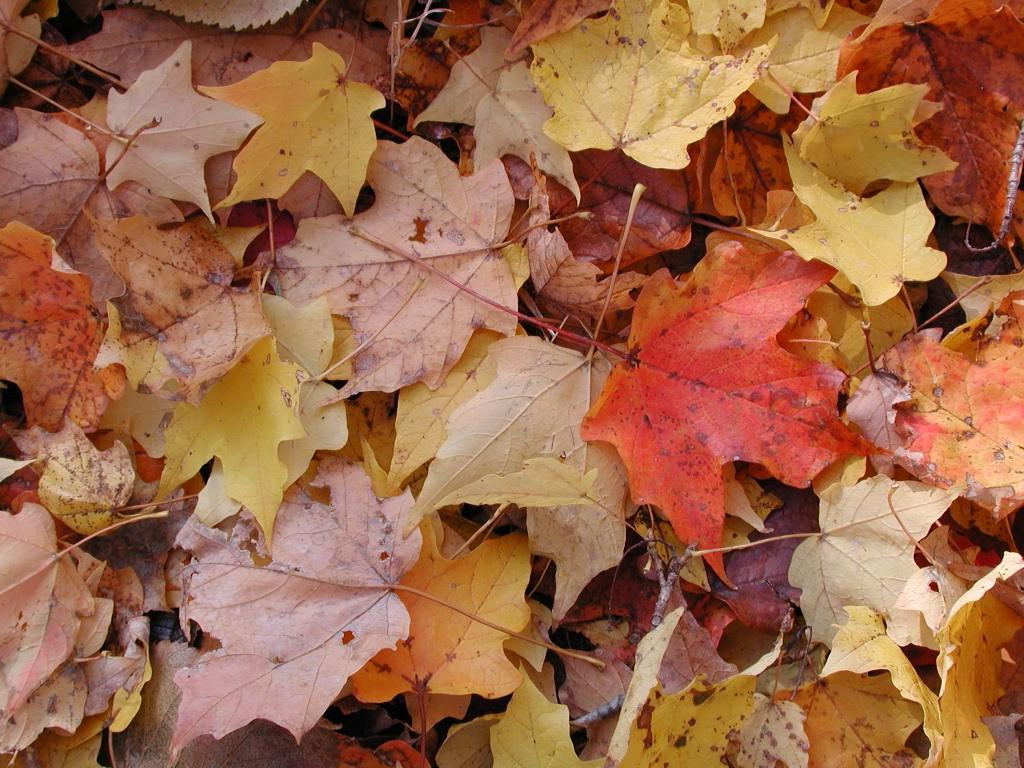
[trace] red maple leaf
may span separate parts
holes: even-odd
[[[629,345],[637,364],[616,366],[583,423],[583,438],[613,442],[627,466],[632,497],[639,504],[650,503],[662,509],[683,541],[705,549],[720,547],[725,511],[721,466],[736,459],[760,463],[786,484],[805,488],[817,473],[845,453],[864,453],[868,447],[839,420],[835,403],[844,375],[836,369],[795,356],[781,348],[774,337],[802,306],[807,295],[835,275],[833,268],[816,262],[806,263],[790,251],[753,253],[734,241],[715,248],[683,284],[675,281],[665,269],[654,274],[643,288],[636,305]],[[721,553],[712,553],[706,559],[723,576]]]

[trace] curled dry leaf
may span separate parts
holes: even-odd
[[[52,239],[24,225],[12,222],[0,231],[0,375],[18,384],[22,392],[28,423],[57,430],[66,418],[86,429],[95,429],[107,404],[109,393],[118,391],[123,384],[122,375],[114,370],[96,371],[93,366],[101,338],[100,320],[91,301],[88,277],[51,266],[55,257]]]
[[[137,0],[143,4],[174,15],[183,17],[188,21],[239,29],[262,26],[277,21],[287,14],[296,10],[301,4],[303,0]]]
[[[232,255],[201,223],[191,222],[172,229],[159,229],[154,221],[141,217],[96,223],[96,243],[113,270],[126,284],[125,294],[111,301],[110,324],[97,361],[99,365],[121,363],[130,382],[139,391],[198,404],[206,392],[261,338],[270,335],[270,327],[264,318],[258,293],[251,287],[232,287],[235,267]]]
[[[19,448],[24,454],[34,456],[41,460],[38,494],[41,501],[51,514],[77,533],[91,534],[113,523],[115,509],[129,501],[134,487],[135,473],[128,450],[123,443],[115,441],[107,450],[99,451],[76,424],[67,421],[60,432],[51,434],[37,427],[14,436]]]
[[[221,649],[201,655],[198,661],[174,675],[183,694],[172,744],[175,753],[203,733],[218,738],[260,717],[287,728],[297,740],[312,728],[351,675],[381,649],[392,647],[409,634],[408,611],[390,589],[413,563],[421,547],[418,533],[403,540],[400,534],[412,499],[408,494],[380,502],[371,492],[368,480],[359,467],[333,458],[322,461],[315,483],[330,491],[330,504],[315,501],[294,485],[289,491],[277,518],[270,562],[262,565],[243,545],[247,538],[243,525],[233,537],[190,521],[178,538],[195,558],[185,571],[183,609],[188,617],[220,641]]]

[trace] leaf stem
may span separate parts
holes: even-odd
[[[115,87],[122,88],[126,87],[118,78],[103,71],[65,51],[42,40],[26,33],[12,24],[0,18],[0,27],[4,28],[9,32],[34,43],[43,50],[58,56],[84,69],[105,80]]]
[[[93,122],[81,115],[71,110],[20,80],[16,77],[12,75],[7,76],[8,81],[18,86],[66,114],[73,117],[83,123],[89,128],[98,132],[113,137],[117,137],[116,133]]]

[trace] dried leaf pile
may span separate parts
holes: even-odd
[[[1024,283],[1016,243],[1024,234],[1024,202],[1016,196],[1024,151],[1024,4],[1018,0],[367,0],[0,0],[0,751],[18,768],[266,766],[497,768],[620,766],[1021,768],[1024,706]]]

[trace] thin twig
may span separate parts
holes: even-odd
[[[602,720],[615,714],[620,710],[624,699],[624,694],[620,693],[611,700],[588,712],[575,719],[570,721],[571,726],[582,728],[586,728],[596,724]]]
[[[937,563],[926,549],[922,547],[916,538],[912,535],[903,522],[896,510],[892,500],[895,492],[899,487],[897,481],[893,481],[887,494],[887,504],[893,517],[915,549],[922,554],[932,567],[936,567]]]
[[[625,224],[620,235],[612,272],[607,282],[608,286],[600,312],[596,321],[592,335],[595,340],[599,338],[602,325],[612,297],[626,243],[631,229],[637,206],[641,197],[646,190],[646,186],[640,183],[636,183],[632,193],[627,213]],[[588,352],[587,359],[591,361],[595,347],[591,347]]]
[[[0,26],[6,29],[11,33],[30,41],[34,43],[43,50],[58,56],[84,69],[105,80],[115,87],[122,88],[126,87],[120,79],[105,72],[63,50],[29,34],[0,18]]]
[[[150,122],[140,127],[136,130],[126,139],[118,134],[113,134],[113,139],[125,142],[121,152],[110,166],[105,169],[100,180],[105,182],[109,175],[126,156],[134,143],[144,131],[157,127],[161,122],[159,118],[153,118]]]
[[[20,80],[16,77],[12,75],[7,76],[8,81],[18,86],[49,104],[64,113],[69,115],[83,123],[89,128],[98,132],[113,137],[118,135],[116,133],[91,121],[83,116],[71,110]]]
[[[1011,152],[1008,176],[1005,188],[1004,209],[998,234],[990,245],[980,248],[973,247],[969,241],[970,221],[965,235],[964,244],[971,251],[975,253],[983,253],[994,249],[1004,241],[1008,234],[1018,193],[1022,167],[1024,163],[1024,119],[1019,124],[1018,134]],[[1007,248],[1017,271],[1022,268],[1011,248]]]

